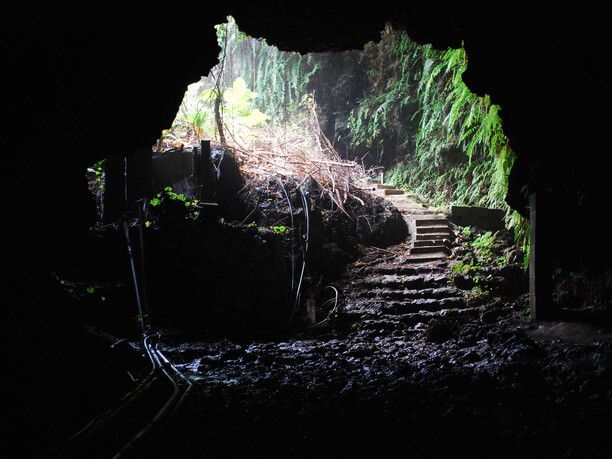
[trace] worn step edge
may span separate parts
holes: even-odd
[[[376,313],[371,313],[371,306],[367,305],[356,305],[341,314],[348,318],[352,318],[356,321],[362,320],[375,322],[383,317],[386,320],[398,321],[410,325],[414,325],[419,322],[425,323],[434,318],[449,318],[472,317],[478,317],[481,313],[483,309],[479,306],[473,306],[469,300],[466,300],[465,306],[459,307],[453,307],[430,311],[424,310],[400,312],[398,313],[381,315],[380,311]]]
[[[448,256],[444,255],[444,256],[440,255],[440,256],[431,257],[423,255],[410,255],[405,261],[406,264],[412,265],[429,266],[444,265],[448,264]]]
[[[443,245],[420,245],[418,246],[414,246],[409,253],[414,254],[422,254],[439,253],[443,253],[450,256],[451,252],[450,249]]]
[[[446,217],[441,216],[437,218],[420,218],[414,219],[416,227],[429,226],[435,227],[442,226],[449,227]]]
[[[434,246],[450,248],[450,240],[448,239],[423,239],[421,240],[413,241],[412,247],[429,247]]]
[[[417,301],[430,301],[448,299],[463,298],[462,294],[458,292],[448,291],[444,291],[432,293],[432,292],[427,293],[423,291],[415,290],[382,290],[368,290],[360,292],[355,292],[350,295],[350,298],[357,299],[366,299],[364,298],[387,300],[400,300],[404,302]]]
[[[383,264],[379,265],[375,265],[349,268],[348,272],[353,272],[358,271],[359,275],[363,276],[390,275],[401,275],[406,276],[420,274],[430,274],[444,272],[445,268],[442,266],[428,266],[404,264],[399,266],[394,264]]]
[[[414,237],[418,240],[437,239],[449,239],[450,233],[417,233]]]
[[[402,285],[406,286],[411,285],[421,285],[431,283],[436,285],[440,285],[440,283],[448,282],[450,278],[445,272],[432,273],[433,274],[410,273],[402,275],[394,273],[375,276],[371,275],[358,281],[353,282],[351,285],[364,284],[381,286],[394,285]]]
[[[437,233],[452,234],[452,231],[448,225],[430,225],[426,226],[417,226],[416,231],[417,229],[417,234],[426,234]]]
[[[410,301],[399,303],[395,303],[388,305],[382,307],[381,312],[384,314],[400,314],[408,312],[429,311],[440,311],[444,309],[461,309],[469,307],[468,303],[464,298],[459,297],[455,298],[435,299],[424,301],[420,300]]]

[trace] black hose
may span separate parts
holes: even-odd
[[[64,441],[47,451],[41,458],[70,457],[75,452],[84,447],[87,441],[97,434],[113,420],[117,418],[137,400],[146,395],[153,389],[158,380],[157,368],[154,366],[148,375],[139,383],[137,387],[124,396],[117,407],[110,409],[94,418],[84,427]]]
[[[292,232],[291,255],[291,293],[292,299],[296,288],[295,283],[295,227],[294,221],[293,210],[290,198],[282,181],[279,177],[278,179],[288,203],[290,215],[291,226]]]
[[[306,222],[305,240],[302,252],[302,265],[298,283],[295,296],[295,300],[292,315],[290,320],[292,320],[296,313],[300,303],[301,293],[306,265],[308,251],[310,226],[308,207],[308,203],[306,197],[301,188],[299,188],[300,193],[303,205]]]
[[[126,240],[132,275],[133,282],[136,298],[139,316],[139,321],[141,325],[141,329],[143,336],[146,334],[146,329],[144,323],[144,316],[142,306],[139,283],[137,274],[135,264],[131,241],[129,233],[129,226],[126,219],[123,222],[124,233]]]
[[[327,303],[333,300],[334,304],[333,308],[331,308],[327,316],[322,320],[316,323],[311,325],[310,327],[315,327],[320,325],[324,323],[330,319],[338,311],[339,301],[339,292],[337,288],[333,286],[329,285],[323,288],[331,288],[335,293],[334,297],[324,302],[323,306],[327,305]]]
[[[148,308],[147,282],[146,275],[145,250],[144,235],[144,224],[146,212],[145,211],[145,207],[147,204],[145,200],[143,200],[141,205],[138,207],[139,215],[139,222],[140,256],[141,276],[142,304],[142,308],[143,312],[148,313]],[[144,316],[142,316],[143,322],[144,324]]]
[[[280,326],[279,330],[289,326],[292,322],[296,314],[299,307],[301,292],[306,265],[306,256],[308,251],[310,224],[308,209],[308,203],[306,197],[300,187],[298,187],[300,192],[306,221],[306,235],[304,241],[305,241],[302,250],[302,265],[298,283],[296,288],[294,301],[292,307],[291,313],[288,319],[284,324]]]
[[[147,352],[156,369],[160,371],[167,379],[170,383],[173,389],[172,394],[163,406],[155,415],[129,442],[124,445],[118,453],[113,456],[113,459],[132,457],[136,450],[140,455],[143,449],[148,445],[142,443],[155,432],[160,430],[169,419],[170,415],[174,413],[176,407],[181,400],[181,390],[174,378],[167,371],[165,362],[163,362],[157,350],[149,343],[150,337],[146,337],[144,341]]]
[[[309,207],[307,199],[302,189],[299,188],[304,210],[306,222],[306,230],[302,261],[302,267],[299,284],[298,285],[298,292],[297,290],[298,299],[299,301],[299,297],[305,270],[308,251],[309,246],[310,230],[310,226]]]

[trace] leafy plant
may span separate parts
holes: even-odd
[[[484,284],[482,283],[477,282],[477,286],[476,284],[470,291],[471,295],[475,297],[483,298],[488,296],[491,292],[491,289]]]
[[[505,248],[499,231],[489,231],[477,233],[470,227],[464,227],[460,232],[465,239],[464,245],[467,249],[459,259],[453,262],[450,267],[451,273],[449,284],[460,285],[464,288],[469,288],[472,294],[479,297],[488,296],[492,291],[491,284],[493,270],[498,267],[506,266],[510,263],[506,255],[500,255],[500,250]]]
[[[240,31],[233,17],[227,16],[227,22],[217,27],[218,43],[222,49],[223,71],[221,77],[221,85],[227,87],[238,77],[243,78],[247,86],[257,93],[257,99],[253,100],[255,107],[261,110],[265,107],[265,112],[271,114],[269,121],[275,127],[283,127],[285,123],[294,118],[295,113],[299,111],[299,103],[309,91],[308,86],[311,77],[317,72],[320,67],[311,54],[301,55],[296,52],[282,52],[277,48],[268,44],[264,39],[258,39],[250,38]]]
[[[230,87],[225,88],[209,87],[213,84],[204,79],[189,86],[171,128],[164,133],[164,137],[187,142],[191,142],[206,138],[216,138],[219,134],[218,126],[215,117],[215,101],[221,97],[221,111],[226,125],[230,127],[234,137],[239,138],[249,134],[251,128],[265,122],[270,118],[253,105],[257,94],[247,88],[245,80],[238,76]]]
[[[196,199],[191,199],[187,198],[185,194],[179,193],[175,193],[172,187],[168,186],[160,192],[155,195],[155,197],[150,200],[150,205],[154,207],[161,205],[164,199],[168,198],[175,201],[182,201],[185,205],[185,207],[189,208],[197,206],[199,201]]]
[[[463,261],[458,261],[451,265],[451,276],[453,277],[457,275],[468,275],[474,268],[473,264],[470,261],[470,263]],[[473,258],[469,260],[472,262]]]
[[[269,227],[260,226],[255,222],[254,221],[250,223],[245,225],[247,227],[257,228],[258,232],[261,233],[270,232],[270,231],[276,234],[285,234],[289,229],[284,225],[273,225]]]
[[[156,194],[149,202],[150,206],[153,208],[160,208],[166,200],[182,203],[187,211],[187,217],[195,218],[199,215],[200,209],[199,205],[200,201],[194,198],[190,198],[185,195],[186,194],[174,192],[172,186],[168,186]],[[153,224],[150,218],[145,221],[145,227],[149,228]]]
[[[94,163],[91,167],[95,174],[95,180],[99,187],[103,187],[104,185],[104,178],[106,159],[102,159]]]
[[[476,237],[470,244],[480,258],[487,260],[489,259],[492,252],[493,245],[495,241],[496,233],[489,231],[481,234]]]
[[[262,124],[270,118],[256,108],[253,101],[257,94],[247,88],[245,81],[242,77],[237,77],[231,88],[227,88],[222,92],[224,122],[235,140],[239,142],[252,139],[254,137],[250,129]]]

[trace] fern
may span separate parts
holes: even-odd
[[[372,165],[387,167],[386,177],[396,186],[420,193],[438,207],[450,204],[479,205],[504,209],[506,213],[506,225],[514,231],[516,240],[526,252],[528,245],[528,222],[520,219],[505,202],[509,174],[515,158],[503,130],[499,106],[492,103],[489,95],[479,96],[471,92],[462,79],[470,61],[463,47],[438,50],[429,45],[419,45],[411,41],[407,34],[386,25],[379,42],[366,45],[358,60],[369,88],[351,106],[347,124],[350,135],[350,147],[357,151],[368,152]],[[257,94],[250,108],[270,115],[270,124],[279,126],[299,113],[300,103],[310,92],[310,85],[329,73],[332,58],[324,55],[282,52],[262,40],[249,39],[241,33],[232,19],[228,17],[228,23],[218,28],[218,41],[225,44],[223,87],[229,88],[238,77],[243,77],[247,87]],[[197,125],[201,120],[196,117],[187,121]]]

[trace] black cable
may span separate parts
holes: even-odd
[[[291,313],[287,321],[279,327],[279,330],[284,328],[291,324],[299,307],[301,290],[306,266],[306,257],[308,250],[310,226],[310,222],[308,210],[308,202],[300,186],[298,188],[301,196],[306,222],[306,235],[302,249],[302,266],[298,284],[296,289],[294,301]]]
[[[148,298],[147,291],[146,270],[145,255],[144,232],[144,222],[146,213],[145,208],[147,204],[146,200],[143,199],[141,204],[138,208],[139,214],[139,223],[140,255],[140,259],[141,272],[140,274],[141,280],[143,312],[148,312]],[[143,326],[145,318],[144,315],[142,315]]]
[[[290,198],[284,185],[282,181],[279,176],[278,180],[287,200],[289,208],[292,234],[291,249],[291,297],[293,298],[295,290],[295,228],[293,210],[291,203]]]
[[[135,264],[131,241],[129,233],[129,226],[126,218],[123,222],[124,235],[125,235],[132,275],[133,284],[134,286],[141,327],[143,336],[146,334],[146,331],[144,323],[144,316],[142,306],[140,290]]]
[[[298,284],[296,292],[294,306],[291,318],[290,320],[292,320],[296,313],[300,303],[301,293],[306,265],[309,241],[310,222],[309,220],[308,203],[305,195],[300,186],[299,190],[303,205],[306,223],[306,229],[305,240],[302,252],[302,266]]]

